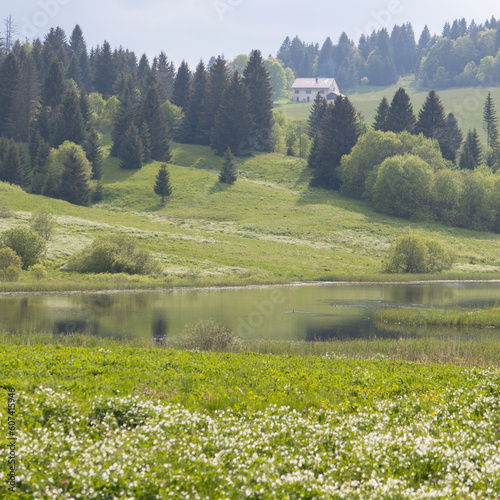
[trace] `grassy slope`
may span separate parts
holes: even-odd
[[[457,118],[460,126],[465,134],[469,128],[476,128],[482,140],[486,141],[482,118],[484,101],[489,90],[491,91],[494,102],[500,103],[500,87],[489,88],[478,87],[468,88],[455,88],[437,91],[442,101],[447,113],[453,112]],[[399,85],[394,85],[388,88],[370,87],[359,89],[352,93],[346,93],[357,109],[364,117],[367,124],[373,123],[376,110],[384,95],[390,102]],[[404,80],[404,86],[411,98],[416,116],[428,93],[428,90],[421,91],[411,87],[411,79]],[[311,106],[309,102],[299,104],[288,104],[281,107],[290,118],[308,118]]]
[[[90,208],[77,207],[62,201],[26,194],[18,188],[0,183],[0,199],[16,212],[14,219],[0,219],[0,230],[19,224],[25,224],[30,212],[42,205],[48,206],[58,215],[59,227],[55,239],[49,245],[48,257],[52,263],[51,277],[61,280],[52,284],[52,288],[80,286],[89,287],[112,287],[190,284],[236,284],[306,280],[351,279],[395,279],[381,274],[381,261],[390,241],[410,226],[442,240],[454,248],[459,260],[451,273],[439,277],[465,278],[474,276],[499,277],[498,235],[462,230],[429,223],[415,223],[375,213],[365,202],[349,199],[338,194],[308,187],[309,171],[303,161],[273,154],[262,154],[239,161],[240,177],[234,186],[220,185],[217,173],[223,162],[206,147],[175,144],[170,172],[173,195],[165,207],[160,206],[158,197],[153,194],[154,178],[158,169],[158,163],[147,164],[139,171],[120,171],[116,158],[106,158],[104,170],[104,202]],[[58,271],[68,256],[98,235],[109,231],[131,233],[143,239],[145,244],[158,255],[165,267],[166,278],[136,278],[80,277]],[[4,289],[27,288],[27,283],[3,284]],[[38,284],[42,288],[50,285]]]

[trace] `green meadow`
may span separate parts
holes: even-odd
[[[486,136],[483,125],[483,108],[486,95],[490,90],[495,103],[500,103],[500,87],[471,87],[436,90],[441,99],[447,113],[454,113],[464,134],[470,129],[476,128],[482,140],[486,143]],[[384,95],[391,102],[392,98],[399,87],[404,87],[411,99],[416,116],[427,96],[429,89],[421,90],[414,87],[413,77],[401,79],[397,84],[390,87],[384,88],[370,86],[357,88],[353,92],[345,91],[345,93],[353,103],[357,111],[360,112],[366,123],[370,125],[373,123],[377,108]],[[312,103],[300,103],[298,104],[287,104],[280,106],[290,119],[308,118]]]
[[[384,253],[392,240],[410,227],[429,237],[436,238],[453,248],[458,260],[449,272],[424,277],[432,279],[491,279],[500,276],[499,235],[447,227],[439,224],[404,220],[376,213],[363,201],[350,199],[338,193],[309,187],[310,172],[304,160],[273,154],[260,154],[238,160],[239,179],[231,187],[217,181],[222,162],[208,147],[174,144],[172,161],[169,168],[173,193],[164,207],[153,191],[154,180],[160,164],[153,162],[136,171],[120,170],[117,158],[105,158],[103,181],[104,201],[88,208],[75,206],[63,201],[29,194],[14,186],[0,182],[0,201],[12,211],[11,216],[0,219],[0,231],[28,223],[31,212],[43,207],[53,211],[58,223],[54,239],[50,241],[45,261],[49,271],[47,278],[35,282],[26,272],[17,283],[0,283],[1,290],[87,289],[270,283],[319,280],[416,280],[423,276],[383,275],[382,268]],[[161,262],[163,274],[155,277],[133,277],[122,275],[81,275],[64,271],[64,265],[71,254],[88,244],[97,236],[109,233],[126,233],[136,236]]]

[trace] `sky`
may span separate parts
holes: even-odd
[[[193,69],[201,58],[207,63],[211,56],[224,55],[229,61],[241,53],[249,53],[255,49],[260,49],[264,57],[275,55],[286,36],[292,38],[297,35],[305,42],[322,44],[328,36],[335,44],[343,31],[357,43],[360,36],[385,27],[391,30],[394,24],[412,23],[417,39],[424,25],[428,25],[432,33],[440,34],[445,22],[464,17],[481,23],[493,16],[500,19],[500,3],[496,0],[447,0],[440,2],[433,0],[353,0],[344,2],[328,0],[305,1],[301,0],[42,0],[18,0],[9,4],[4,0],[0,12],[3,20],[11,14],[17,30],[17,36],[23,40],[38,37],[42,39],[51,27],[61,26],[69,37],[75,25],[80,24],[89,48],[94,47],[107,40],[113,48],[121,46],[135,52],[139,56],[144,53],[151,59],[163,50],[176,67],[185,59]]]

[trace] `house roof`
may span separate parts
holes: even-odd
[[[297,78],[292,86],[292,89],[330,89],[339,93],[339,89],[334,78]]]

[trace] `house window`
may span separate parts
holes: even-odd
[[[311,94],[311,90],[306,90],[306,94]]]
[[[295,94],[299,94],[299,90],[295,90]]]
[[[320,94],[324,95],[325,91],[323,89],[322,91],[321,89]]]

